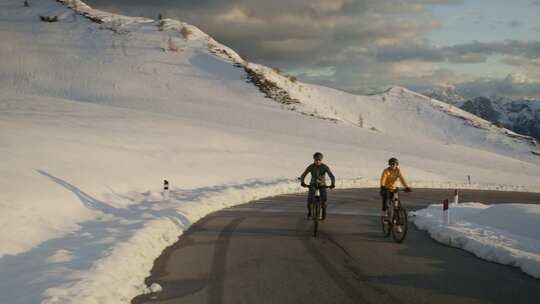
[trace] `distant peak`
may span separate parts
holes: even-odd
[[[406,91],[406,89],[402,87],[398,86],[392,86],[388,88],[384,93],[402,93]]]
[[[448,84],[444,84],[432,88],[432,89],[422,92],[422,94],[431,98],[451,104],[455,104],[465,100],[465,97],[458,91],[454,85]]]

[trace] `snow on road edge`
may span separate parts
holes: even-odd
[[[230,185],[217,188],[209,188],[198,193],[195,198],[188,201],[184,200],[180,194],[186,190],[171,189],[170,199],[166,201],[160,201],[160,193],[154,193],[155,201],[149,203],[156,205],[163,205],[164,209],[172,206],[173,214],[159,218],[150,220],[126,242],[118,244],[112,249],[108,255],[94,262],[91,268],[76,275],[75,280],[56,287],[47,289],[44,293],[44,304],[63,303],[130,303],[132,298],[143,293],[149,293],[150,289],[144,283],[145,278],[149,276],[155,260],[165,248],[175,243],[182,234],[194,223],[208,214],[221,209],[272,196],[305,192],[304,188],[299,187],[298,182],[294,180],[281,179],[274,181],[254,181],[240,185]],[[452,182],[427,182],[417,181],[412,184],[417,188],[466,189],[512,191],[540,192],[540,189],[499,185],[463,184]],[[378,187],[378,180],[361,179],[339,180],[337,184],[338,189]]]
[[[109,255],[95,262],[91,269],[83,275],[79,275],[79,280],[74,283],[69,283],[45,290],[43,303],[49,304],[56,303],[130,303],[131,299],[140,294],[150,292],[149,288],[144,284],[144,279],[149,275],[154,261],[165,248],[175,243],[182,234],[194,223],[204,216],[220,209],[271,196],[303,192],[306,190],[300,187],[297,181],[285,179],[271,182],[254,181],[247,184],[226,186],[217,191],[210,187],[205,191],[199,192],[197,198],[190,201],[185,201],[177,198],[177,194],[185,190],[171,190],[170,199],[165,202],[152,202],[162,204],[166,207],[172,205],[182,206],[175,208],[176,215],[150,220],[125,243],[117,245]],[[337,186],[348,188],[373,186],[377,182],[364,179],[354,179],[356,180],[340,181]]]
[[[540,215],[538,206],[530,206],[531,209],[536,208],[536,212],[527,214],[531,217],[537,217],[532,220],[524,221],[523,216],[515,216],[513,209],[517,209],[519,204],[488,205],[477,203],[463,203],[458,205],[450,204],[450,221],[448,225],[443,222],[442,204],[432,204],[427,208],[412,212],[414,224],[421,230],[427,231],[431,238],[442,244],[463,249],[482,259],[493,262],[518,267],[525,273],[536,278],[540,278],[540,244],[537,239],[525,234],[521,231],[534,231],[539,227],[531,222],[540,222]],[[498,213],[499,217],[511,220],[512,217],[520,221],[519,227],[525,230],[519,231],[497,227],[497,218],[489,218]],[[479,216],[483,216],[484,221],[492,224],[477,223]],[[486,215],[488,209],[492,210]]]

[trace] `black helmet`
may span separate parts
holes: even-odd
[[[314,152],[313,158],[317,160],[317,159],[322,160],[323,158],[323,154],[320,152],[316,152],[315,154]]]
[[[393,157],[388,160],[388,164],[391,166],[392,165],[399,165],[399,162],[397,158]]]

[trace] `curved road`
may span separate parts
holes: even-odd
[[[257,201],[213,213],[195,224],[157,259],[147,283],[158,282],[164,289],[161,293],[138,296],[132,303],[359,303],[540,303],[540,281],[524,274],[517,268],[486,262],[465,251],[441,245],[433,241],[426,232],[417,230],[412,223],[405,243],[399,244],[382,237],[379,217],[380,200],[377,189],[331,190],[328,219],[322,223],[320,236],[316,239],[311,237],[311,222],[305,219],[305,194],[278,196]],[[484,191],[461,191],[461,200],[491,203],[540,203],[540,194]],[[415,189],[413,193],[400,195],[404,204],[411,211],[452,196],[452,190]]]

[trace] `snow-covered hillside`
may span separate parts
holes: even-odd
[[[126,303],[145,288],[143,281],[158,254],[192,223],[210,211],[263,196],[301,191],[294,180],[311,160],[312,152],[321,151],[339,179],[338,186],[373,186],[390,156],[400,157],[404,172],[414,186],[444,186],[464,181],[469,174],[477,187],[506,185],[512,189],[535,189],[540,183],[540,159],[530,152],[538,148],[527,138],[522,138],[458,109],[401,88],[394,88],[381,95],[357,96],[322,87],[299,83],[265,67],[244,61],[235,53],[191,25],[168,19],[160,21],[120,16],[94,10],[77,0],[54,1],[50,0],[29,1],[31,7],[25,7],[21,0],[0,0],[0,157],[0,223],[0,303]],[[170,199],[164,203],[160,190],[163,179],[170,180],[173,189]]]

